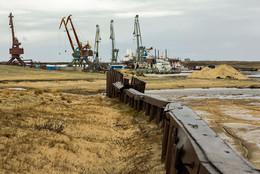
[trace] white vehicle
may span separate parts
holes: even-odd
[[[157,72],[164,73],[165,71],[165,73],[171,70],[172,68],[169,62],[168,61],[164,61],[164,60],[157,59],[157,63],[153,65],[155,66],[155,68],[159,71]]]

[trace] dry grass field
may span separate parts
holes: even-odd
[[[104,80],[105,78],[104,74],[88,73],[84,73],[73,71],[56,71],[37,69],[33,68],[28,68],[13,66],[0,65],[0,81],[17,81],[26,80],[30,81],[49,80],[51,81],[56,80],[84,80],[88,81],[99,80]]]
[[[105,90],[106,85],[105,78],[105,74],[77,72],[50,71],[17,67],[6,66],[0,65],[0,173],[165,173],[164,166],[160,161],[162,131],[160,127],[153,122],[148,122],[148,117],[141,113],[136,112],[124,104],[120,104],[118,100],[109,99],[102,94]],[[183,77],[167,77],[163,78],[149,77],[139,77],[147,83],[147,89],[168,89],[183,88],[206,87],[246,87],[259,86],[260,82],[245,80],[230,80],[218,79],[214,80],[198,79],[187,79]],[[9,88],[24,88],[27,90],[14,90]]]
[[[0,88],[21,88],[32,89],[55,90],[61,92],[71,92],[81,94],[91,94],[96,93],[105,92],[106,84],[106,75],[102,73],[90,73],[67,71],[50,71],[46,70],[25,68],[19,67],[0,65]],[[260,87],[260,82],[256,81],[248,80],[220,79],[192,79],[184,77],[165,77],[161,78],[157,77],[145,77],[139,76],[138,78],[146,82],[146,89],[165,89],[198,88],[221,87],[237,87],[241,88],[246,87]],[[131,75],[127,73],[126,78],[131,79]]]
[[[86,95],[59,93],[54,91],[46,92],[42,90],[22,90],[20,91],[5,89],[0,92],[0,173],[164,173],[164,165],[160,162],[161,142],[162,135],[161,128],[152,122],[148,123],[148,117],[141,113],[137,113],[133,110],[125,105],[121,104],[116,100],[112,100],[100,95]]]

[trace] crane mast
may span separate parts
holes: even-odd
[[[115,21],[111,20],[110,25],[110,38],[112,41],[112,57],[111,61],[112,63],[116,63],[117,61],[119,49],[116,49],[115,46],[115,37],[114,28],[113,24],[114,22]]]
[[[94,54],[95,56],[94,63],[97,64],[99,63],[99,44],[101,40],[100,34],[100,30],[99,25],[96,25],[96,34],[95,39]]]
[[[15,38],[14,29],[13,21],[13,17],[12,13],[10,13],[9,18],[10,18],[10,22],[9,24],[11,29],[12,35],[12,48],[10,48],[9,53],[11,54],[11,58],[7,63],[7,65],[11,65],[11,63],[16,59],[23,65],[21,66],[25,66],[26,65],[22,59],[21,61],[20,55],[23,54],[24,54],[24,52],[23,48],[19,48],[19,47],[21,44],[17,38],[16,36]]]
[[[136,61],[135,70],[138,66],[138,65],[143,63],[144,62],[143,57],[144,52],[145,48],[145,47],[142,46],[142,40],[140,26],[138,17],[140,16],[136,15],[134,22],[134,30],[133,34],[135,38],[136,37],[137,44],[136,55]]]

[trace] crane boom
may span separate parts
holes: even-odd
[[[75,29],[73,24],[71,18],[72,15],[69,15],[67,19],[66,24],[66,26],[69,20],[71,25],[76,41],[78,46],[81,51],[82,49],[82,45],[79,40],[78,37],[78,36]]]
[[[15,42],[13,41],[18,40],[17,39],[14,34],[13,19],[12,21],[13,17],[11,12],[9,16],[10,20],[9,25],[10,25],[12,36],[12,40],[13,40],[12,46],[14,46]]]
[[[63,23],[68,37],[69,39],[70,44],[73,51],[75,50],[71,37],[69,31],[67,27],[67,23],[65,23],[65,17],[63,17],[60,24],[59,28],[60,30]]]

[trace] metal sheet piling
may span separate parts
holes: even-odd
[[[168,101],[150,96],[144,94],[146,83],[136,78],[132,77],[130,85],[128,79],[124,79],[122,74],[119,72],[114,70],[107,72],[107,96],[111,98],[118,98],[123,102],[138,111],[142,111],[149,116],[149,121],[154,121],[158,124],[162,123],[163,134],[162,139],[162,146],[161,161],[165,163],[165,169],[167,174],[229,174],[233,173],[248,174],[260,174],[260,171],[251,164],[245,159],[239,155],[225,142],[191,109],[179,103],[172,103]]]

